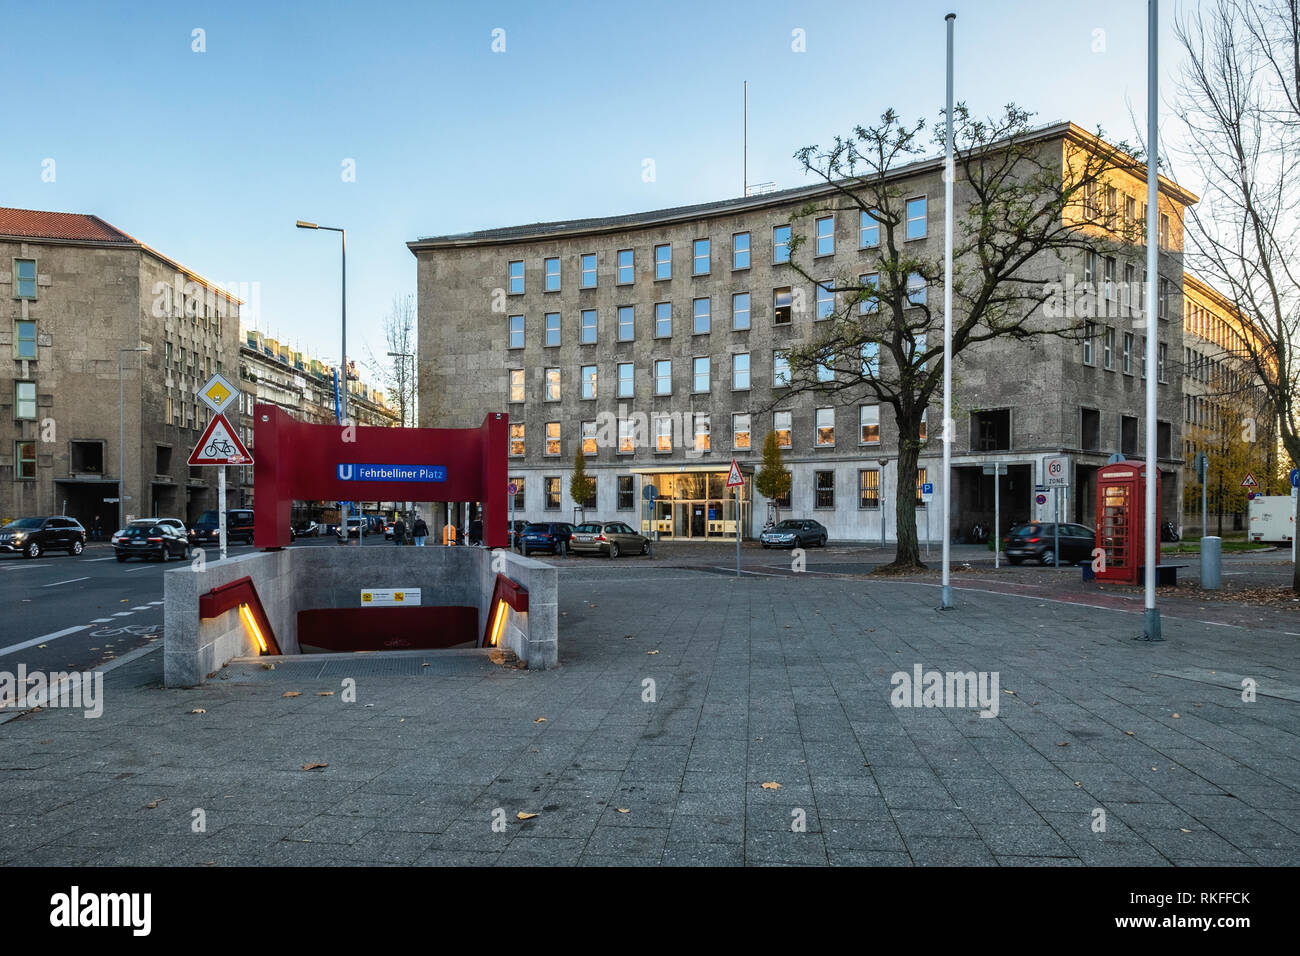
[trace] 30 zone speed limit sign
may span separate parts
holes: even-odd
[[[1068,456],[1053,456],[1045,458],[1043,462],[1045,479],[1043,483],[1050,487],[1070,487],[1070,460]]]

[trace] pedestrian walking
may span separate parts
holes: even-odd
[[[478,546],[482,544],[482,520],[475,519],[469,523],[468,537],[469,545]]]
[[[428,535],[428,527],[422,517],[417,516],[414,522],[412,531],[416,547],[424,547],[426,539]]]
[[[96,515],[94,518],[91,531],[92,533],[92,540],[97,541],[101,541],[103,537],[103,532],[100,515]]]
[[[401,518],[397,518],[394,523],[393,530],[393,540],[395,545],[403,545],[406,533],[406,527]]]

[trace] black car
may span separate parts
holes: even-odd
[[[1095,531],[1082,525],[1061,523],[1057,534],[1057,523],[1029,522],[1015,527],[1006,538],[1006,552],[1009,562],[1017,566],[1027,559],[1036,561],[1042,565],[1054,565],[1058,563],[1057,545],[1059,540],[1059,559],[1061,563],[1074,564],[1080,561],[1091,560],[1093,550],[1097,547]]]
[[[573,528],[569,522],[553,522],[549,523],[529,523],[519,536],[519,552],[526,556],[533,552],[544,551],[548,553],[562,555],[569,551]]]
[[[825,547],[828,539],[828,531],[820,522],[810,519],[786,519],[765,530],[760,534],[760,542],[764,548],[777,547],[801,548],[809,546]]]
[[[0,553],[20,553],[33,560],[48,551],[66,550],[71,555],[80,555],[85,548],[86,532],[82,525],[75,519],[64,516],[17,518],[0,527]]]
[[[226,512],[226,529],[228,542],[240,540],[247,544],[253,544],[254,526],[252,509],[231,509]],[[219,516],[217,510],[211,509],[203,513],[188,534],[190,545],[219,544]]]
[[[149,519],[140,519],[131,522],[113,536],[112,542],[117,560],[122,563],[131,557],[165,562],[172,557],[189,558],[191,553],[191,547],[187,536],[172,524]]]

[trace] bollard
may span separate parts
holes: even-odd
[[[1201,549],[1201,562],[1200,585],[1203,589],[1216,590],[1221,587],[1221,538],[1216,536],[1204,536],[1200,539]]]

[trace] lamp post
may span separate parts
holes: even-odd
[[[881,549],[883,553],[886,546],[886,533],[885,526],[886,522],[885,499],[884,493],[885,483],[885,469],[890,459],[884,458],[879,458],[878,462],[880,469],[879,473],[878,490],[879,503],[881,516]]]
[[[124,503],[126,495],[125,462],[125,434],[124,373],[122,359],[124,354],[133,352],[137,353],[150,351],[149,346],[142,344],[132,347],[119,348],[118,352],[119,374],[119,458],[118,529],[124,528]]]
[[[347,370],[346,347],[346,232],[344,228],[323,226],[316,223],[299,220],[296,223],[297,228],[305,229],[334,231],[340,233],[342,258],[341,263],[341,334],[339,423],[344,425],[347,420]]]

